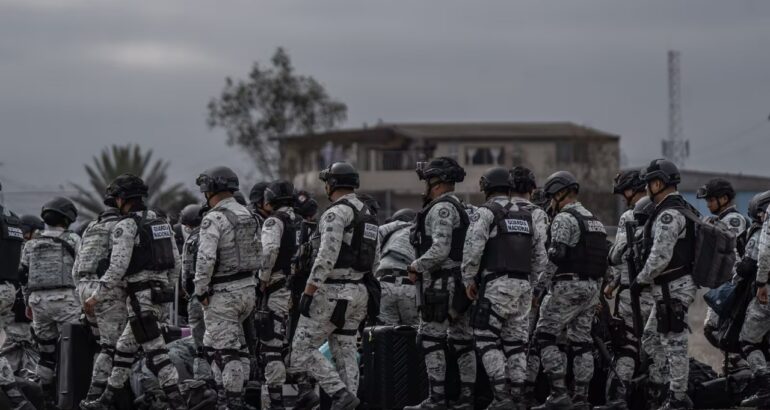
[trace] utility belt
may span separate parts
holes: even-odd
[[[326,284],[364,284],[364,281],[365,282],[363,278],[359,279],[327,279],[323,282]]]
[[[568,273],[564,274],[556,274],[552,280],[553,282],[568,281],[597,281],[599,278],[594,278],[590,276],[586,275]]]
[[[690,273],[684,266],[670,271],[664,275],[659,277],[654,280],[655,284],[661,286],[662,295],[663,297],[661,301],[656,301],[656,305],[657,331],[663,335],[670,332],[679,333],[689,329],[687,322],[688,308],[681,301],[671,298],[669,286],[669,283],[673,281],[689,274]]]
[[[460,316],[470,308],[472,301],[467,297],[462,279],[460,267],[450,269],[442,270],[430,273],[432,282],[430,287],[424,290],[423,305],[421,309],[421,315],[424,322],[443,322],[450,317],[450,312],[454,315],[453,319]],[[453,280],[455,290],[452,296],[448,289],[448,284],[449,280]],[[441,288],[436,288],[431,286],[438,281],[441,281]]]
[[[58,290],[75,289],[75,285],[66,285],[64,286],[47,286],[33,287],[29,287],[27,288],[29,292],[44,291],[54,290]]]
[[[412,281],[408,279],[408,273],[406,270],[394,269],[383,270],[384,276],[380,277],[380,282],[391,283],[395,284],[408,285],[415,285]]]
[[[222,276],[212,276],[210,283],[211,286],[221,284],[228,283],[249,278],[250,277],[254,277],[254,271],[241,271],[234,274]]]
[[[128,283],[126,289],[129,295],[134,313],[138,315],[140,310],[136,294],[146,290],[150,290],[151,297],[151,301],[153,304],[160,305],[174,302],[175,298],[175,294],[174,289],[168,286],[163,282],[155,280],[147,281],[132,283]]]
[[[524,280],[529,281],[529,273],[521,272],[496,272],[482,275],[481,279],[482,283],[488,283],[500,278],[505,277],[511,279]]]

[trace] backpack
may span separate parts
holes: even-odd
[[[685,208],[679,208],[683,215],[693,223],[695,243],[694,256],[692,267],[692,279],[697,286],[709,288],[716,288],[731,279],[736,259],[736,249],[737,239],[724,224],[718,221],[714,223],[705,222],[689,209]]]

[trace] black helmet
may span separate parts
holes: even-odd
[[[128,199],[139,197],[146,197],[148,194],[148,188],[140,177],[130,174],[122,174],[113,180],[107,188],[105,195],[114,198]],[[110,206],[113,204],[117,206],[114,202],[114,200],[109,202],[105,199],[105,205]]]
[[[646,224],[647,220],[651,217],[655,210],[655,205],[653,201],[648,197],[644,196],[636,203],[633,210],[633,214],[635,219],[640,226]]]
[[[249,197],[249,201],[253,203],[258,204],[262,203],[264,199],[264,194],[265,190],[269,184],[266,182],[259,182],[254,185],[250,191]]]
[[[753,221],[757,223],[761,223],[760,212],[766,212],[768,207],[770,204],[770,191],[766,191],[757,194],[750,199],[748,206],[748,215]]]
[[[317,202],[308,191],[298,191],[297,194],[297,199],[295,205],[295,212],[304,218],[311,218],[316,215],[319,207]]]
[[[357,194],[358,199],[362,201],[370,210],[373,215],[376,216],[381,208],[379,202],[372,196],[368,194]]]
[[[577,191],[579,191],[579,184],[573,174],[567,171],[559,171],[549,176],[544,185],[543,190],[546,197],[550,198],[555,196],[559,192],[568,188],[573,188]]]
[[[32,215],[26,214],[28,215],[22,215],[20,218],[23,233],[28,234],[34,230],[44,230],[44,225],[43,221],[38,216]]]
[[[640,177],[640,172],[636,170],[628,170],[619,172],[614,179],[613,190],[613,194],[623,194],[625,190],[631,189],[635,192],[643,192],[645,189],[645,182]]]
[[[488,193],[502,191],[507,192],[511,190],[513,186],[509,171],[507,169],[500,167],[496,167],[488,170],[481,176],[479,183],[482,192]]]
[[[531,192],[537,188],[535,176],[531,170],[522,166],[516,166],[510,170],[510,176],[512,180],[513,187],[513,191],[521,193]]]
[[[438,178],[440,182],[454,183],[458,183],[463,181],[466,175],[464,169],[454,159],[447,157],[439,157],[427,163],[423,162],[418,162],[416,171],[420,180],[424,180],[429,181],[434,178]]]
[[[696,195],[697,199],[712,198],[718,198],[723,196],[727,196],[731,200],[735,198],[736,193],[731,183],[725,179],[717,177],[710,180],[704,185],[697,190]]]
[[[389,218],[386,221],[387,223],[395,221],[409,222],[413,222],[417,215],[416,211],[408,208],[404,208],[397,211]]]
[[[200,191],[213,193],[224,192],[228,191],[232,193],[239,190],[239,180],[237,176],[229,167],[219,166],[205,170],[196,180],[196,185],[200,186]]]
[[[293,206],[296,200],[294,186],[289,182],[280,180],[271,183],[264,189],[264,202],[273,205],[282,205]]]
[[[332,191],[338,188],[348,188],[355,189],[359,188],[360,182],[359,172],[351,165],[345,162],[335,162],[326,169],[321,171],[319,174],[319,179],[329,185]]]
[[[41,218],[45,219],[44,215],[48,212],[53,212],[62,215],[72,223],[77,219],[77,210],[73,202],[67,198],[63,197],[55,197],[55,198],[44,204],[41,213]]]
[[[640,177],[646,184],[657,179],[661,180],[666,186],[677,185],[681,182],[681,176],[678,167],[671,161],[664,159],[657,159],[652,161],[646,168],[642,170]]]
[[[239,204],[245,206],[247,205],[247,202],[245,197],[242,192],[238,191],[237,191],[233,193],[233,197],[236,201]]]
[[[540,188],[536,188],[532,193],[531,198],[531,202],[537,206],[544,210],[548,207],[549,203],[549,198],[545,194],[544,190]]]
[[[179,220],[179,224],[186,225],[192,227],[198,227],[201,223],[203,216],[201,212],[201,205],[197,204],[188,204],[180,211]]]

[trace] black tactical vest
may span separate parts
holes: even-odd
[[[531,258],[533,246],[533,229],[532,216],[529,211],[519,209],[511,210],[514,204],[510,203],[504,206],[492,200],[481,206],[493,212],[494,219],[489,228],[490,232],[496,226],[498,235],[487,240],[480,266],[481,271],[489,271],[495,273],[510,273],[531,274]]]
[[[140,216],[136,215],[127,216],[136,222],[139,239],[139,244],[134,246],[132,256],[126,274],[128,276],[133,275],[142,271],[161,271],[173,269],[175,265],[175,261],[173,249],[176,246],[172,228],[164,219],[156,217],[150,217],[146,210]]]
[[[412,244],[415,248],[417,258],[421,257],[429,250],[433,243],[432,238],[426,234],[426,228],[425,224],[427,216],[431,208],[437,204],[443,202],[449,202],[457,211],[460,217],[460,226],[453,229],[449,259],[456,262],[461,262],[462,258],[463,248],[468,227],[470,223],[467,211],[464,205],[454,197],[450,195],[444,195],[432,201],[419,212],[416,219],[415,229],[412,235]]]
[[[285,212],[275,212],[272,216],[280,220],[283,224],[283,231],[280,244],[279,252],[271,272],[283,271],[283,273],[288,275],[291,270],[291,262],[298,248],[299,230],[299,225],[296,220],[292,220],[289,214]]]
[[[353,231],[351,245],[346,244],[343,240],[337,260],[334,266],[335,269],[350,268],[360,272],[371,272],[375,258],[378,234],[378,221],[365,204],[361,210],[357,210],[355,206],[346,199],[341,199],[330,206],[336,206],[340,205],[347,206],[354,212],[354,219],[350,225],[344,228],[346,232]]]
[[[10,213],[7,216],[4,208],[0,205],[0,280],[17,282],[20,280],[19,269],[22,249],[24,240],[21,222],[19,218],[14,214]]]
[[[194,293],[194,284],[193,280],[195,275],[200,235],[200,227],[195,227],[190,233],[183,247],[184,253],[182,257],[182,278],[185,289],[190,296]]]
[[[573,247],[568,248],[566,258],[557,265],[557,274],[564,273],[574,273],[581,277],[596,279],[604,277],[608,268],[608,264],[609,246],[607,242],[607,237],[605,229],[602,223],[594,216],[586,216],[573,208],[562,211],[568,213],[576,219],[580,228],[580,237],[578,243]]]
[[[685,227],[686,231],[685,238],[679,239],[675,245],[671,261],[664,270],[664,272],[675,270],[680,271],[682,267],[684,273],[691,273],[693,263],[695,256],[695,229],[693,221],[685,217],[686,224]],[[692,206],[684,200],[683,196],[677,195],[670,195],[663,200],[656,208],[644,226],[643,241],[643,260],[647,260],[649,256],[654,242],[653,229],[654,224],[661,212],[667,209],[672,209],[693,210]]]

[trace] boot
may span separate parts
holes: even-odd
[[[539,405],[540,404],[537,400],[535,396],[535,386],[534,382],[527,382],[524,388],[523,396],[520,402],[525,409],[529,409]]]
[[[226,397],[226,410],[244,410],[244,403],[242,395],[240,392],[227,392]]]
[[[284,410],[283,393],[283,388],[282,384],[277,386],[268,386],[268,390],[270,402],[270,410]]]
[[[19,389],[14,382],[13,384],[2,386],[2,388],[12,407],[10,408],[13,410],[35,410],[35,407],[28,401],[26,397],[20,389]]]
[[[187,404],[183,398],[177,384],[172,385],[164,387],[163,390],[166,396],[168,405],[170,409],[177,410],[187,410]]]
[[[80,407],[83,410],[109,410],[113,408],[115,404],[115,394],[118,389],[108,385],[100,397],[95,400],[86,402],[81,402]]]
[[[297,410],[311,410],[316,406],[320,404],[320,398],[315,391],[315,387],[310,382],[304,381],[298,384],[298,395],[294,409]]]
[[[755,379],[757,390],[755,394],[747,398],[741,402],[741,407],[756,407],[770,400],[770,374],[764,374],[762,375],[758,375]]]
[[[689,410],[693,409],[693,402],[689,398],[686,393],[682,392],[682,393],[669,392],[668,397],[666,401],[660,410]]]
[[[577,383],[574,387],[574,394],[572,397],[572,401],[574,410],[591,410],[591,406],[588,400],[588,384],[582,383]]]
[[[626,399],[626,388],[621,385],[616,379],[612,379],[611,384],[608,391],[606,403],[604,406],[594,406],[592,410],[628,410]]]
[[[431,380],[429,380],[430,388],[429,395],[430,396],[420,403],[412,406],[405,406],[404,410],[447,410],[445,392],[444,387],[444,383]]]
[[[333,402],[332,402],[330,410],[353,410],[360,404],[360,400],[354,395],[345,388],[343,388],[333,394],[332,397]]]
[[[532,410],[568,410],[573,408],[571,399],[567,392],[567,388],[563,377],[550,376],[551,391],[545,403],[539,406],[532,407]]]
[[[487,408],[487,410],[511,410],[514,406],[510,386],[508,385],[507,380],[504,379],[492,382],[494,398]]]
[[[647,385],[648,405],[650,409],[655,410],[659,409],[663,404],[665,397],[665,393],[668,388],[666,384],[651,383]]]
[[[462,382],[461,387],[460,395],[457,401],[451,402],[449,407],[453,410],[474,410],[474,397],[473,393],[474,383],[470,383]]]

